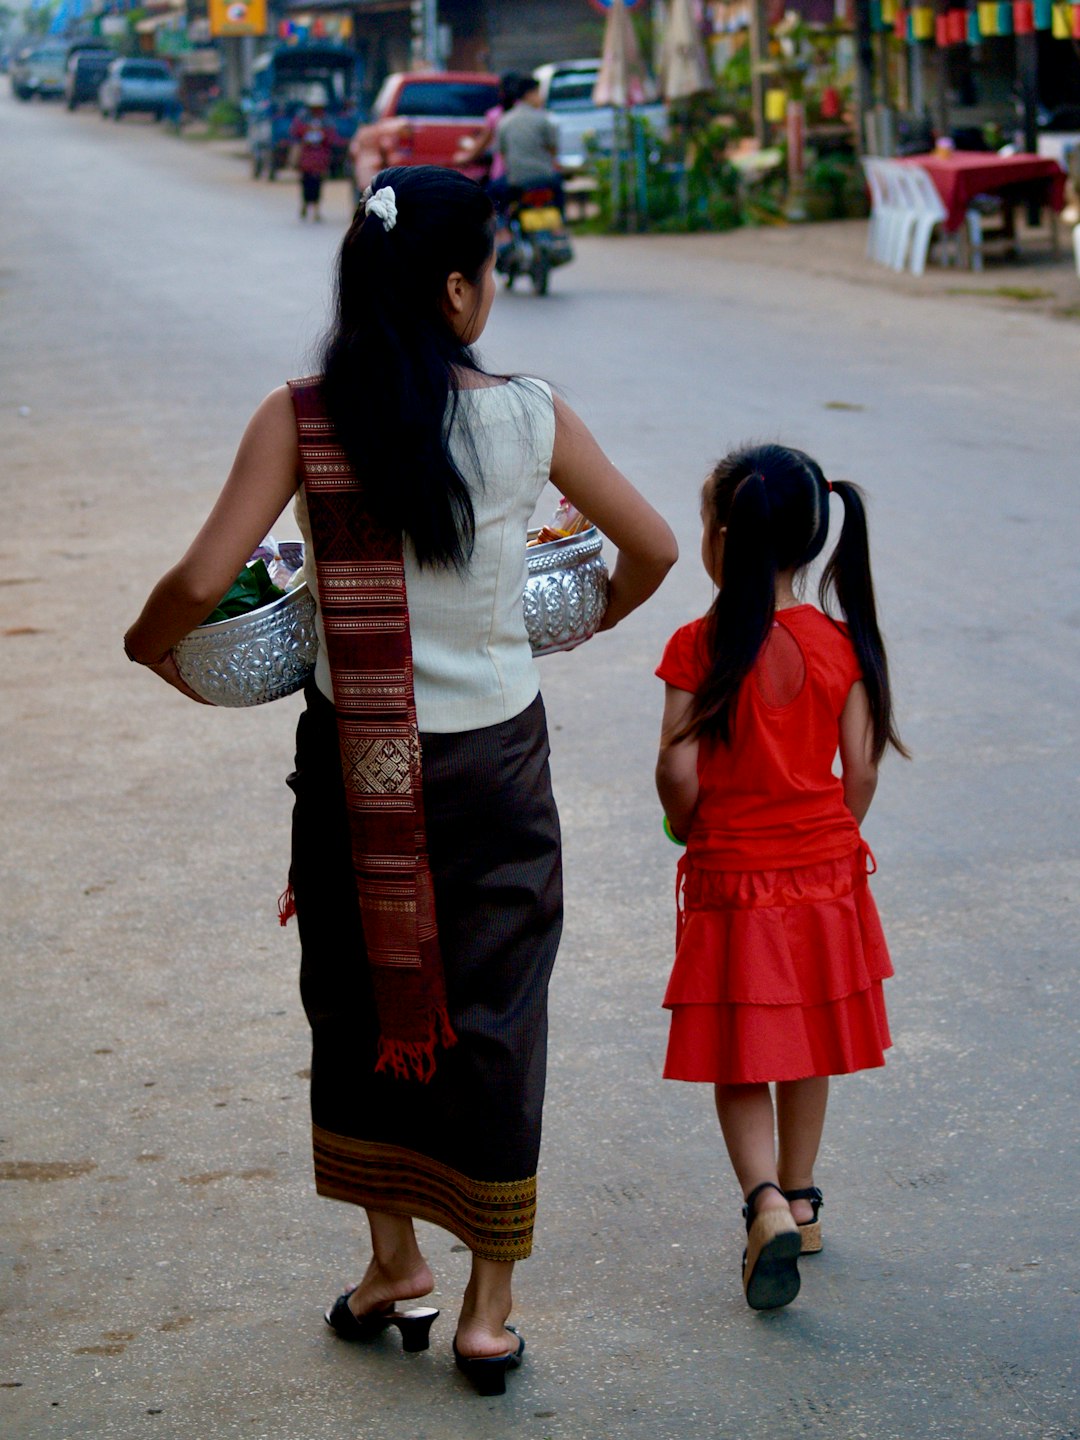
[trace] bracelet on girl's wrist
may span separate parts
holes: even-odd
[[[664,832],[668,839],[677,845],[684,847],[687,842],[676,836],[671,827],[668,817],[665,815],[663,818],[662,827]]]

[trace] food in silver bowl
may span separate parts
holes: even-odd
[[[183,680],[203,698],[221,707],[250,707],[279,699],[301,688],[313,672],[318,648],[315,620],[316,605],[306,583],[302,582],[273,602],[231,618],[195,628],[174,648],[174,657]]]
[[[175,646],[174,657],[183,680],[204,699],[220,707],[249,707],[280,699],[301,689],[313,672],[318,649],[315,600],[305,582],[301,582],[278,599],[242,614],[195,628]],[[606,608],[609,576],[602,555],[602,538],[594,526],[582,532],[536,543],[541,531],[530,531],[523,613],[533,654],[537,657],[575,648],[594,635]],[[290,560],[298,571],[302,567],[303,546],[292,543]]]
[[[602,536],[593,525],[577,533],[536,543],[543,531],[530,531],[527,552],[528,575],[523,600],[525,623],[533,653],[537,657],[572,649],[588,640],[597,630],[607,605],[608,589],[608,572],[602,556]]]

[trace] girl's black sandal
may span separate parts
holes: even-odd
[[[799,1189],[782,1191],[788,1203],[801,1200],[808,1201],[812,1207],[812,1220],[798,1223],[802,1239],[801,1254],[818,1254],[823,1248],[821,1225],[819,1218],[819,1212],[824,1203],[821,1190],[816,1185]]]
[[[470,1380],[479,1395],[486,1396],[504,1395],[506,1388],[506,1376],[509,1370],[519,1368],[525,1347],[525,1340],[512,1325],[505,1325],[505,1329],[518,1339],[517,1349],[505,1355],[489,1357],[468,1357],[461,1354],[454,1339],[453,1351],[457,1368]]]
[[[338,1297],[331,1308],[324,1315],[324,1319],[340,1338],[353,1342],[370,1343],[389,1328],[396,1327],[401,1335],[403,1351],[419,1352],[429,1349],[431,1325],[441,1312],[433,1307],[417,1307],[400,1311],[393,1308],[359,1317],[355,1316],[348,1304],[348,1297],[353,1292],[347,1291]]]
[[[755,1213],[755,1200],[764,1189],[773,1189],[783,1196],[781,1188],[772,1182],[764,1182],[750,1191],[742,1211],[747,1227],[747,1246],[743,1256],[743,1285],[747,1303],[754,1309],[773,1309],[789,1304],[797,1296],[800,1286],[798,1259],[801,1248],[800,1231],[787,1207],[775,1207]]]

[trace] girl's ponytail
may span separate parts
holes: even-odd
[[[750,672],[769,633],[774,618],[777,560],[770,522],[770,507],[764,476],[757,471],[747,476],[736,486],[727,512],[721,587],[707,618],[706,641],[711,660],[709,672],[696,694],[687,724],[677,740],[708,732],[730,742],[734,710],[742,682]]]
[[[869,703],[873,734],[873,759],[879,761],[889,744],[906,757],[909,753],[901,741],[894,723],[887,660],[877,620],[875,598],[870,566],[867,520],[863,494],[859,487],[849,481],[833,481],[830,489],[842,500],[844,515],[840,536],[821,576],[818,599],[827,614],[829,591],[834,592],[849,629]]]

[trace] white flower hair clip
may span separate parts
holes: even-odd
[[[386,231],[392,230],[397,222],[396,194],[393,188],[389,186],[383,187],[373,193],[370,185],[363,191],[362,200],[366,215],[374,214],[381,222]]]

